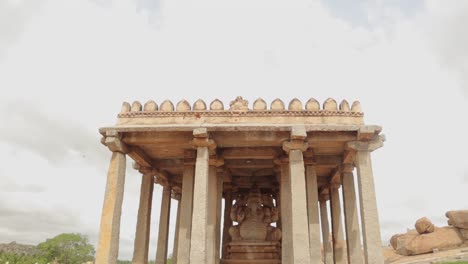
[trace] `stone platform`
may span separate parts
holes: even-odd
[[[224,264],[281,264],[281,247],[279,242],[251,241],[238,241],[236,242],[229,242],[227,249],[227,259],[223,259],[221,263]]]

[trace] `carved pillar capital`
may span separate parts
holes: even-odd
[[[292,127],[291,132],[290,141],[283,142],[283,150],[288,153],[289,153],[290,150],[300,150],[303,152],[307,150],[309,146],[307,142],[305,141],[307,137],[307,134],[304,126],[294,126],[296,127]]]
[[[111,130],[107,131],[105,136],[101,139],[101,143],[108,147],[110,151],[115,152],[119,152],[125,154],[129,153],[129,149],[127,146],[121,139],[121,134],[114,130]]]
[[[206,128],[198,128],[194,129],[193,134],[194,137],[191,143],[194,148],[202,147],[206,147],[211,151],[215,150],[217,146],[214,140],[210,139]]]

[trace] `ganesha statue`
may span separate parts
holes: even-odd
[[[279,218],[278,208],[274,206],[273,197],[267,194],[262,195],[255,183],[246,197],[241,195],[235,200],[235,204],[231,207],[230,216],[233,221],[238,222],[238,224],[229,228],[229,233],[233,241],[267,241],[276,242],[281,239],[281,230],[271,225],[273,223],[277,222]]]

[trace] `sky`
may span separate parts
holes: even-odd
[[[373,164],[382,236],[386,242],[392,234],[404,232],[420,217],[427,216],[438,226],[446,225],[445,211],[468,208],[466,193],[468,186],[468,138],[468,37],[466,33],[468,1],[407,0],[329,0],[92,0],[2,0],[0,8],[0,243],[14,242],[36,244],[63,232],[79,232],[87,235],[93,244],[97,242],[107,169],[111,153],[100,143],[99,127],[114,125],[122,102],[154,100],[159,103],[166,99],[176,102],[184,98],[193,103],[198,97],[210,102],[218,97],[226,104],[239,95],[252,102],[260,97],[270,102],[277,97],[287,102],[296,96],[304,102],[313,97],[323,102],[329,97],[361,102],[367,124],[381,125],[387,140],[384,147],[373,153]],[[133,168],[129,159],[128,164],[121,227],[120,259],[131,259],[141,177]],[[150,259],[155,257],[161,188],[157,186],[154,199]]]

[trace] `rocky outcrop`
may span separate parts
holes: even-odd
[[[445,249],[455,248],[467,243],[468,237],[468,210],[462,211],[450,211],[445,214],[449,218],[448,222],[450,226],[442,227],[435,227],[429,219],[425,217],[418,219],[415,224],[415,230],[410,230],[404,234],[397,234],[391,237],[390,243],[397,254],[408,256],[413,255],[417,255]]]

